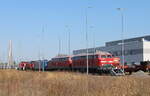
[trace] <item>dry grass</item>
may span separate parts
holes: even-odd
[[[94,76],[90,75],[88,76],[81,74],[77,73],[61,72],[40,72],[42,73],[36,72],[29,72],[31,71],[26,72],[14,70],[0,70],[0,96],[150,96],[150,78],[148,77],[135,77],[127,76],[121,77],[101,76]]]

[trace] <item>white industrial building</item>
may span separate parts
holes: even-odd
[[[141,61],[146,61],[150,60],[150,35],[147,36],[139,37],[136,38],[124,39],[124,52],[125,64],[140,64]],[[122,59],[122,40],[118,40],[116,41],[106,42],[105,46],[93,48],[89,48],[88,51],[89,53],[93,53],[97,51],[106,51],[112,53],[114,56],[119,57]],[[74,50],[73,53],[75,55],[79,54],[86,53],[86,49],[81,49],[79,50]]]

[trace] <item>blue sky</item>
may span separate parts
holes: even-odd
[[[17,60],[21,59],[22,60],[31,60],[37,59],[44,54],[45,58],[49,59],[57,54],[58,54],[58,38],[61,37],[61,53],[67,54],[68,52],[67,42],[68,38],[68,33],[66,25],[70,26],[71,38],[71,50],[85,48],[85,10],[88,6],[92,6],[92,8],[88,9],[88,25],[89,43],[89,47],[93,47],[93,31],[95,34],[96,46],[104,46],[104,43],[109,41],[121,39],[121,20],[120,13],[115,9],[119,7],[126,8],[124,13],[125,17],[125,33],[124,37],[127,38],[141,36],[145,35],[149,35],[150,29],[149,24],[150,26],[150,11],[149,13],[150,7],[149,8],[150,0],[0,0],[0,60],[5,61],[7,60],[8,48],[8,44],[9,40],[13,40],[13,49],[14,59]],[[44,25],[44,33],[41,32]],[[93,25],[93,28],[89,27]]]

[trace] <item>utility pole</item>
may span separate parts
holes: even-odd
[[[89,68],[88,55],[88,9],[93,7],[87,7],[85,11],[85,16],[86,14],[85,18],[86,16],[85,20],[86,19],[85,23],[86,23],[85,29],[86,33],[86,57],[87,69],[86,67],[87,71],[87,76],[89,72]]]
[[[86,11],[86,57],[87,69],[87,76],[89,72],[89,65],[88,62],[89,64],[88,59],[88,21],[87,12],[87,8]]]
[[[121,45],[122,53],[122,59],[123,71],[124,73],[124,66],[125,60],[124,51],[125,47],[124,40],[124,12],[123,14],[124,8],[117,8],[117,11],[118,9],[121,13],[121,29],[122,43],[122,47]]]
[[[41,70],[41,66],[40,62],[41,58],[40,55],[41,57],[41,52],[40,49],[38,53],[39,61],[37,61],[39,69],[39,73]]]
[[[7,68],[12,68],[10,67],[15,65],[13,65],[13,61],[12,48],[12,40],[10,40],[9,43],[9,47],[8,60]]]
[[[45,52],[44,49],[44,45],[42,47],[42,59],[41,64],[42,62],[41,66],[42,64],[42,70],[44,73],[45,70],[44,68],[45,66],[44,58],[45,60],[44,55],[45,55],[44,52]],[[45,34],[44,35],[45,31],[44,26],[42,28],[42,36],[41,34],[42,38],[42,44],[44,44],[44,38]]]
[[[58,41],[58,47],[59,47],[58,51],[58,55],[62,54],[61,53],[61,39],[59,34]]]
[[[93,55],[96,51],[95,44],[95,33],[92,29],[94,28],[94,26],[90,26],[90,28],[91,30],[89,31],[93,33]]]
[[[3,69],[3,65],[2,60],[0,55],[0,68]]]
[[[71,52],[70,49],[71,51],[70,44],[71,44],[70,41],[71,41],[70,38],[70,26],[67,25],[66,27],[68,32],[67,31],[68,35],[68,53],[70,57]]]

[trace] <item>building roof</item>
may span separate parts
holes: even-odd
[[[147,36],[136,37],[134,38],[124,39],[125,44],[127,42],[139,41],[142,41],[143,39],[147,41],[150,41],[150,35],[145,35]],[[114,41],[106,42],[106,46],[112,46],[117,45],[123,41],[121,40],[118,40]]]

